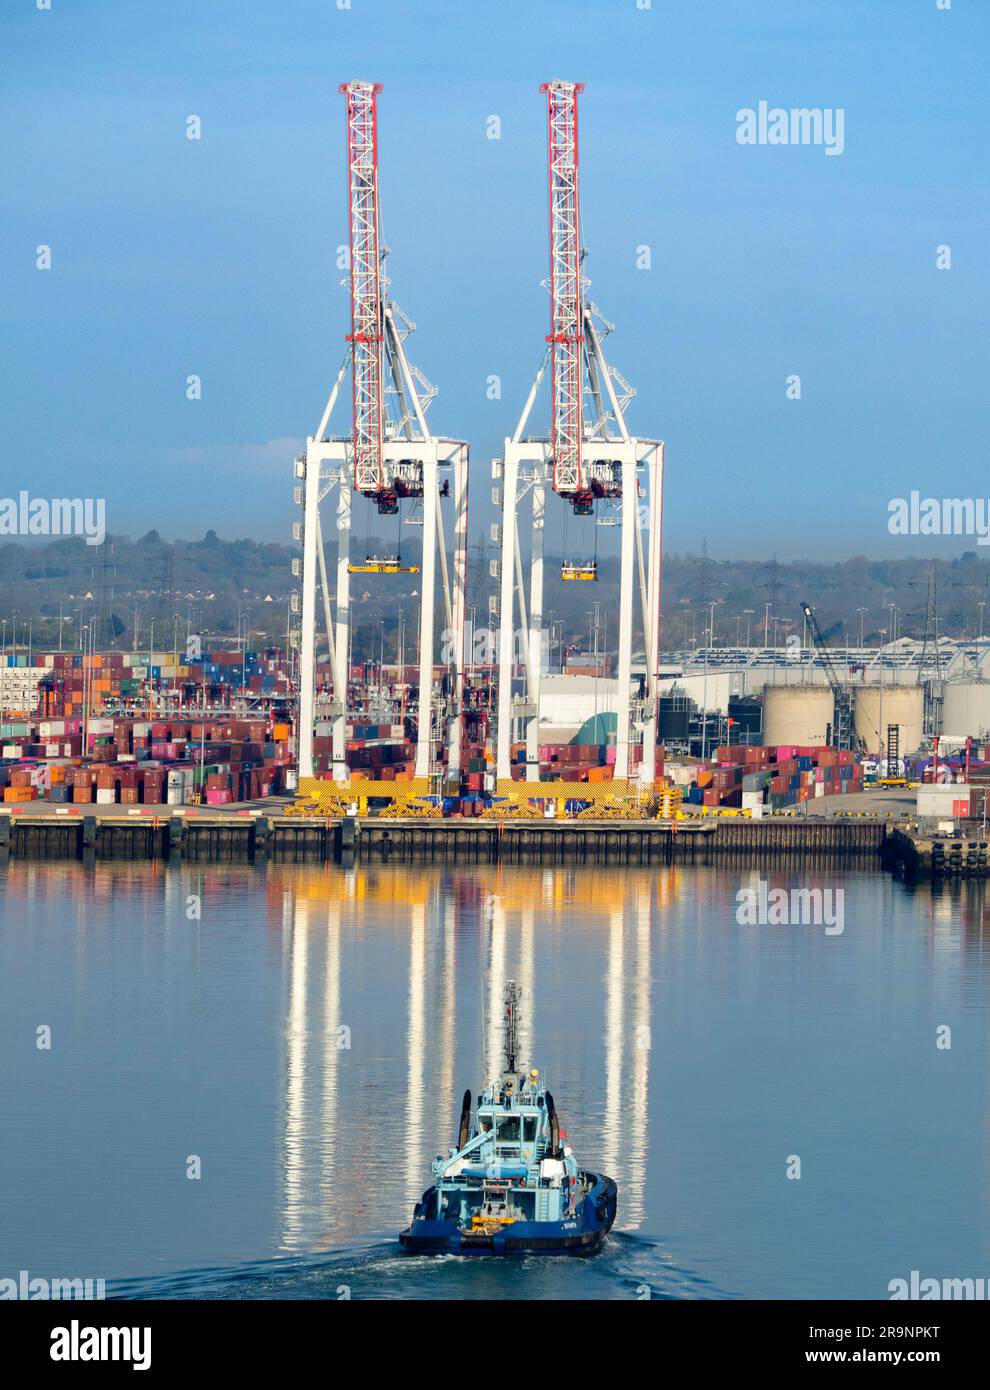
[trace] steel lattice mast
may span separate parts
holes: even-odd
[[[526,781],[538,783],[543,652],[544,552],[547,505],[552,495],[560,496],[578,515],[593,516],[598,502],[613,510],[600,524],[621,525],[614,782],[626,784],[633,767],[632,747],[644,751],[637,779],[641,787],[654,785],[658,689],[663,442],[630,435],[624,412],[634,392],[606,359],[602,343],[612,328],[586,296],[579,201],[578,100],[584,84],[552,80],[540,87],[547,101],[551,324],[544,360],[531,387],[513,435],[505,441],[503,457],[493,461],[493,477],[500,481],[502,510],[499,612],[499,655],[497,780],[508,791],[513,768],[511,746],[521,734],[526,746]],[[529,418],[548,366],[551,379],[550,428],[543,437],[526,434]],[[523,572],[523,549],[519,535],[520,503],[528,493],[532,504],[528,594]],[[639,608],[645,666],[636,697],[632,690],[634,611]],[[560,578],[597,579],[597,565],[564,565]],[[513,691],[519,647],[522,655],[521,692]]]
[[[436,390],[407,358],[404,343],[415,326],[389,297],[379,193],[377,100],[382,84],[352,81],[338,88],[346,100],[351,332],[347,336],[348,349],[315,435],[308,439],[305,457],[296,460],[297,500],[303,507],[303,522],[294,528],[303,545],[300,646],[299,776],[313,776],[317,606],[318,590],[322,590],[322,616],[332,671],[333,693],[318,715],[332,725],[333,775],[340,784],[350,780],[346,758],[351,618],[350,573],[421,573],[420,600],[416,777],[425,779],[439,771],[438,750],[446,745],[448,776],[454,781],[459,775],[466,575],[468,450],[467,442],[433,434],[425,415]],[[397,516],[401,499],[417,499],[419,515],[406,523],[422,525],[422,565],[402,569],[397,558],[367,556],[364,565],[350,563],[353,493],[373,501],[381,515]],[[331,594],[319,504],[337,488],[335,526],[337,537],[336,583]],[[349,436],[326,433],[349,366],[352,379],[352,422]],[[437,588],[443,602],[446,694],[434,684]],[[448,557],[447,537],[453,534],[452,557]],[[452,512],[448,532],[444,519],[445,509]]]
[[[584,84],[557,81],[543,84],[540,90],[547,95],[548,123],[548,150],[551,328],[550,332],[552,397],[551,436],[554,490],[560,495],[571,498],[587,492],[581,460],[584,328],[584,308],[582,290],[578,174],[578,96]]]
[[[383,424],[383,366],[384,326],[380,220],[378,188],[377,98],[383,85],[355,81],[338,88],[346,98],[351,286],[351,320],[353,423],[355,489],[366,495],[380,493],[384,482],[382,462]]]

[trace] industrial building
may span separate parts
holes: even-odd
[[[728,716],[732,700],[755,699],[762,710],[761,737],[767,742],[814,742],[835,731],[834,690],[828,678],[829,669],[848,695],[853,712],[852,731],[855,745],[883,757],[888,727],[898,727],[901,754],[917,752],[935,735],[951,739],[990,737],[990,638],[979,642],[942,637],[934,654],[931,644],[907,638],[875,648],[829,648],[826,661],[815,647],[775,648],[700,647],[663,657],[661,691],[678,692],[712,715]]]

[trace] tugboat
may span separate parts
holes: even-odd
[[[494,1255],[586,1255],[594,1252],[612,1227],[616,1212],[617,1188],[612,1178],[580,1169],[559,1122],[552,1094],[546,1089],[537,1070],[520,1071],[517,1065],[518,990],[513,980],[508,982],[505,1003],[505,1068],[500,1079],[480,1094],[473,1124],[470,1090],[464,1093],[457,1143],[446,1158],[438,1157],[432,1165],[435,1180],[416,1205],[410,1226],[399,1235],[405,1251],[422,1254]]]

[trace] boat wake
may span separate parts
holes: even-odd
[[[108,1299],[296,1300],[373,1300],[420,1299],[429,1300],[506,1299],[543,1300],[728,1299],[736,1296],[677,1263],[658,1241],[613,1230],[597,1254],[586,1258],[527,1255],[501,1260],[480,1260],[451,1255],[417,1256],[403,1253],[396,1241],[382,1241],[363,1248],[311,1257],[286,1257],[109,1282]]]

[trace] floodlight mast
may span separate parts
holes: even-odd
[[[350,640],[350,537],[354,491],[374,502],[379,515],[398,516],[402,498],[422,499],[418,713],[415,777],[428,778],[441,770],[440,747],[446,745],[446,777],[459,779],[467,550],[468,447],[466,442],[432,434],[425,413],[437,391],[407,359],[404,342],[415,326],[389,297],[379,192],[377,101],[382,84],[350,81],[339,88],[346,101],[351,323],[347,352],[317,430],[296,466],[296,477],[305,479],[300,537],[303,543],[299,737],[300,777],[314,775],[316,593],[322,584],[324,625],[330,654],[333,694],[324,712],[331,719],[333,779],[347,784],[346,735]],[[319,504],[337,488],[336,614],[332,614]],[[441,654],[449,675],[443,695],[434,685],[435,609],[438,566],[446,622]],[[352,421],[349,435],[331,436],[326,432],[349,366],[352,386]],[[443,499],[452,498],[453,573],[448,562]],[[377,567],[384,573],[397,572],[394,564]],[[440,470],[453,474],[442,485]]]
[[[493,461],[493,476],[502,482],[501,568],[497,756],[497,779],[507,784],[512,774],[511,747],[518,723],[525,734],[527,781],[539,781],[544,545],[547,480],[577,515],[592,516],[599,501],[621,506],[620,594],[615,782],[628,781],[631,768],[630,746],[641,744],[644,751],[638,778],[642,788],[654,785],[656,763],[663,443],[630,436],[623,413],[634,392],[605,358],[601,342],[613,328],[586,297],[579,198],[578,99],[584,84],[556,80],[540,86],[547,102],[551,325],[546,353],[512,437],[505,440],[503,458]],[[548,364],[551,381],[550,429],[546,437],[525,437],[527,423]],[[632,652],[637,571],[645,666],[641,696],[632,700]],[[528,604],[519,539],[519,505],[527,491],[532,494],[531,551]],[[515,621],[517,596],[524,691],[517,697],[513,691],[517,647]],[[641,515],[639,473],[644,473],[648,485],[645,527]],[[586,577],[590,569],[565,565],[562,577]]]

